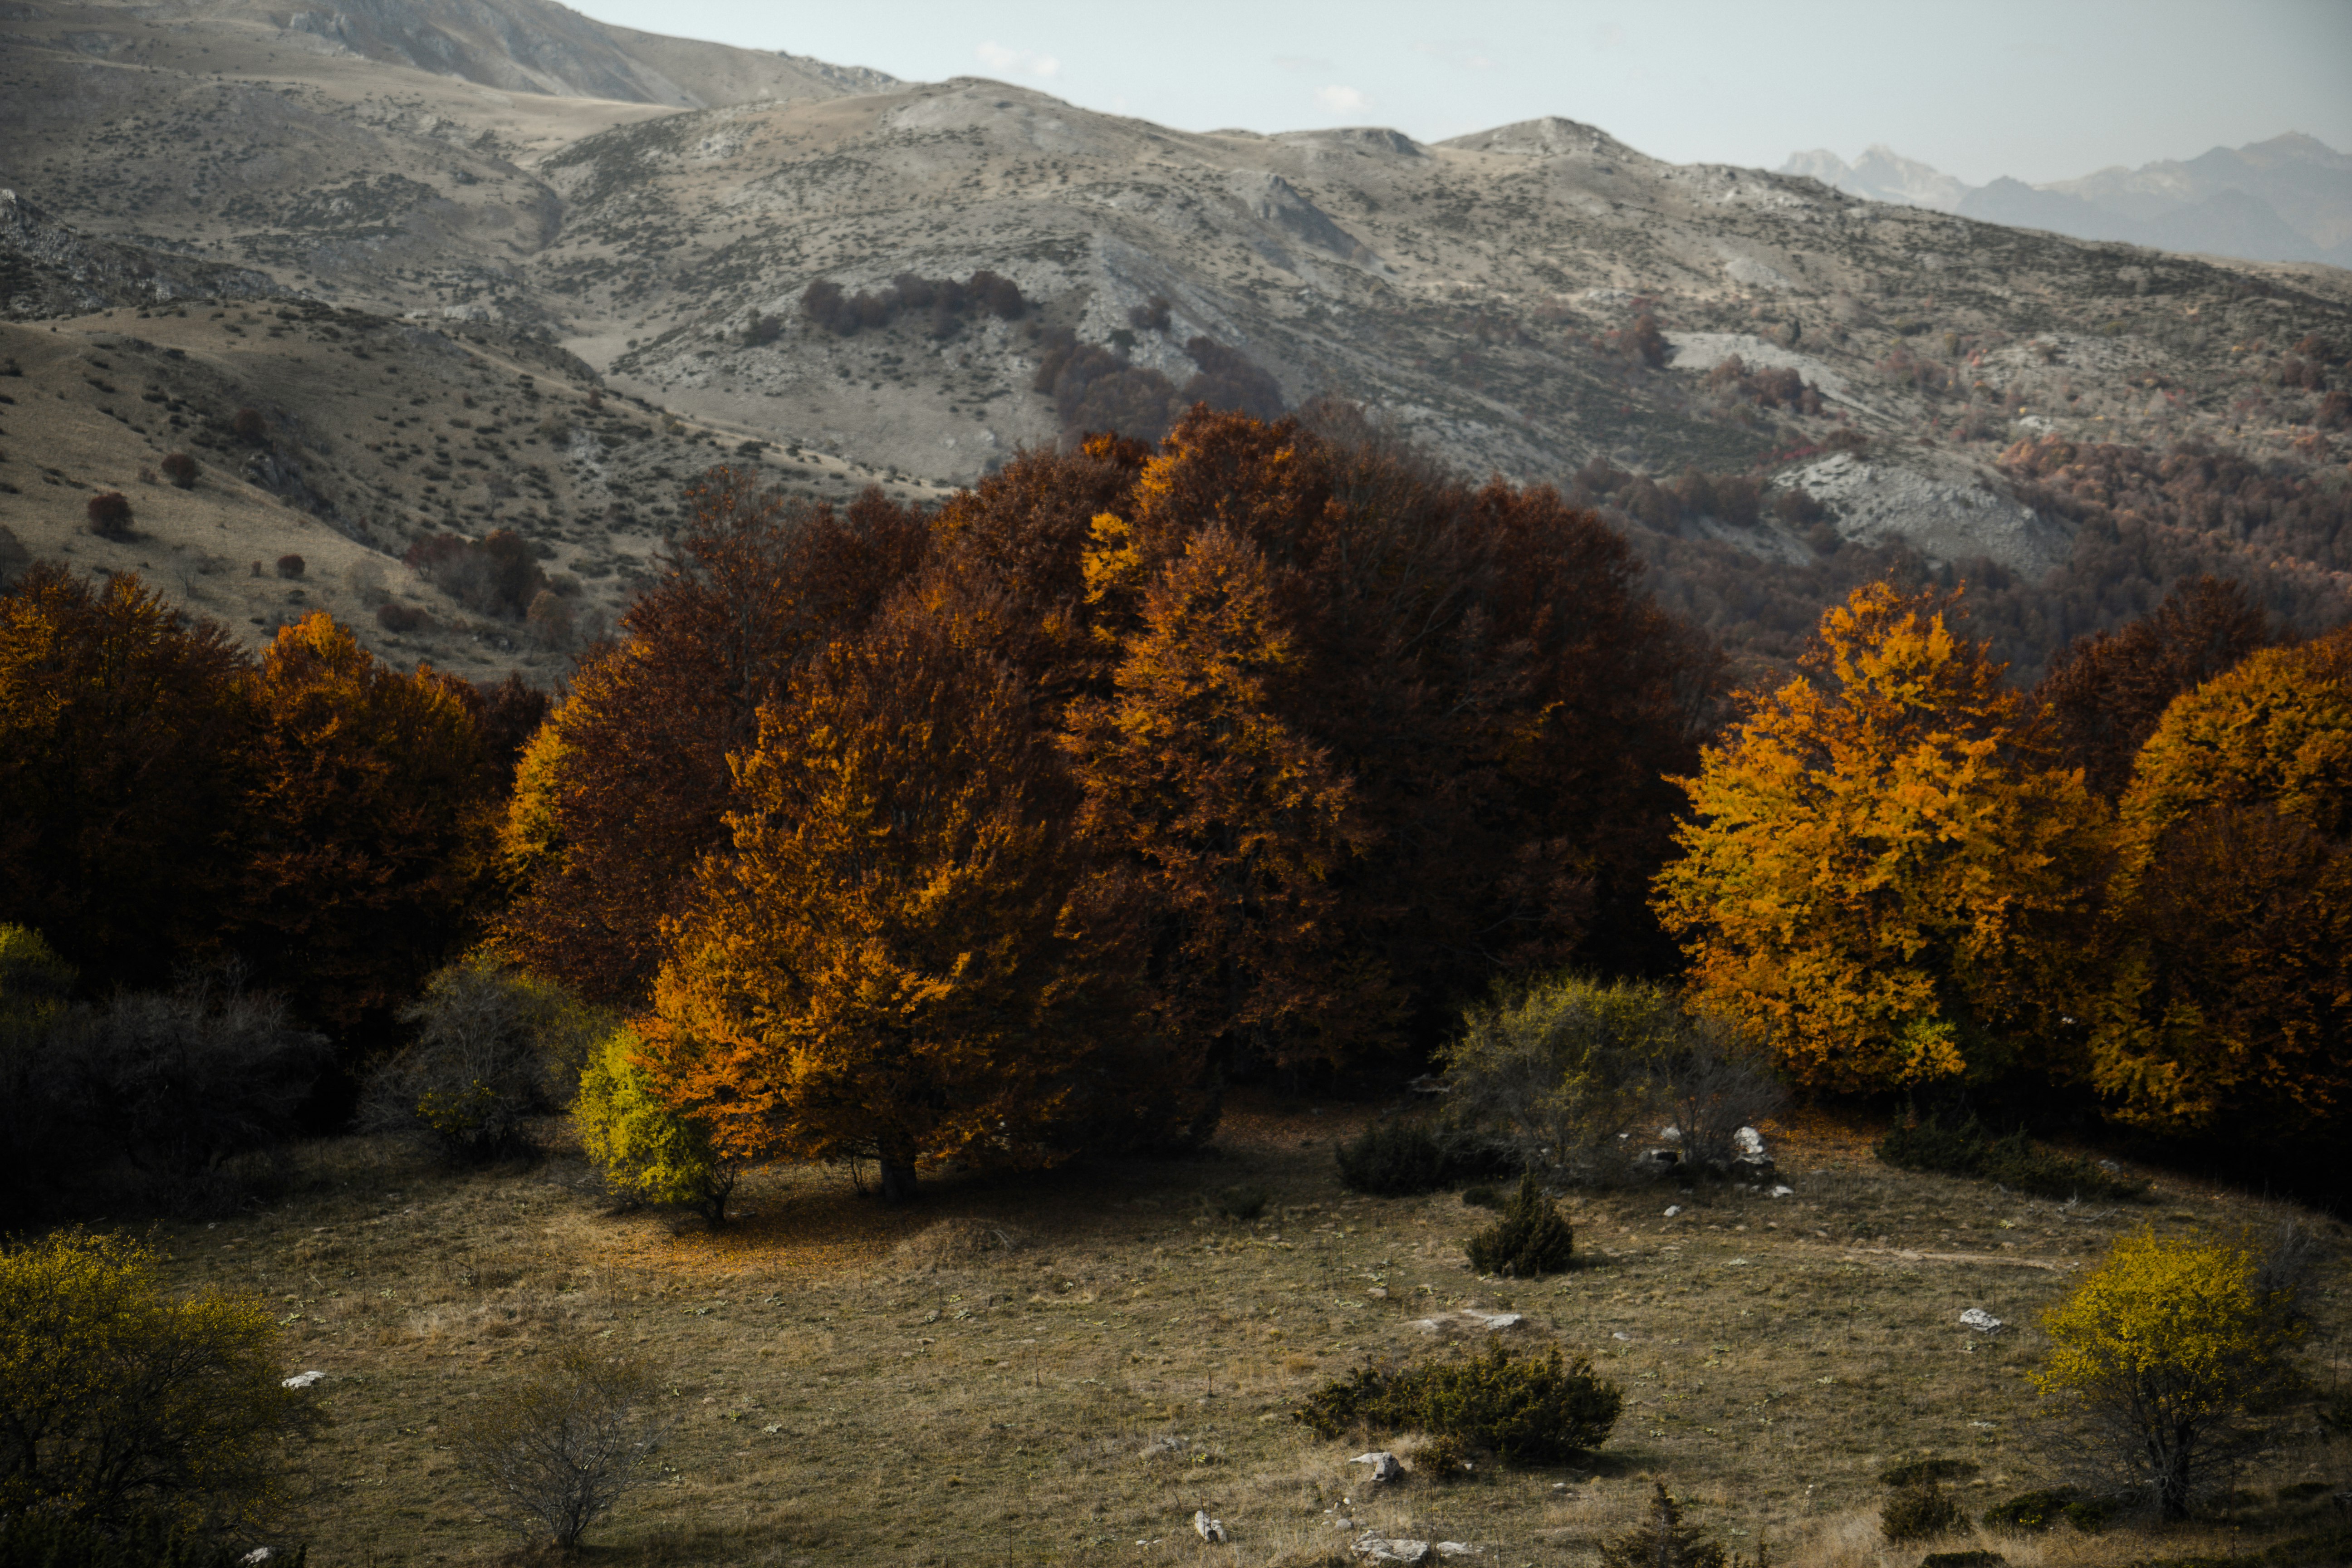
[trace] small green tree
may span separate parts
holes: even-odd
[[[1642,1521],[1603,1544],[1601,1560],[1604,1568],[1727,1568],[1727,1552],[1699,1527],[1683,1523],[1679,1505],[1661,1482],[1654,1482],[1647,1513]]]
[[[2186,1518],[2197,1493],[2228,1458],[2228,1437],[2237,1420],[2293,1384],[2290,1352],[2305,1331],[2292,1282],[2251,1246],[2163,1237],[2147,1227],[2120,1240],[2064,1302],[2042,1314],[2052,1346],[2050,1360],[2032,1379],[2043,1395],[2067,1403],[2106,1453],[2152,1491],[2158,1511],[2168,1521]]]
[[[1570,1223],[1559,1215],[1552,1200],[1543,1193],[1533,1173],[1524,1174],[1517,1194],[1497,1221],[1475,1235],[1465,1246],[1472,1266],[1481,1274],[1528,1279],[1567,1270],[1573,1262],[1573,1232]]]
[[[642,1044],[635,1031],[623,1026],[607,1033],[591,1050],[572,1111],[587,1152],[614,1188],[651,1203],[685,1205],[704,1213],[714,1226],[724,1224],[726,1205],[739,1174],[738,1164],[717,1155],[704,1123],[673,1108],[659,1096],[638,1055]]]
[[[286,1385],[270,1311],[258,1301],[216,1295],[178,1300],[167,1292],[152,1252],[116,1237],[60,1234],[0,1252],[0,1519],[35,1510],[100,1526],[161,1519],[186,1528],[227,1528],[261,1521],[274,1500],[278,1445],[322,1424],[314,1397]]]

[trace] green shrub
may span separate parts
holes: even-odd
[[[2077,1530],[2084,1533],[2095,1534],[2105,1530],[2123,1510],[2122,1500],[2113,1498],[2088,1498],[2067,1504],[2063,1510],[2065,1517]]]
[[[1963,1515],[1958,1501],[1937,1483],[1930,1481],[1898,1488],[1886,1500],[1882,1510],[1882,1533],[1888,1542],[1896,1543],[1927,1539],[1951,1532],[1962,1526]]]
[[[432,1143],[457,1161],[480,1163],[527,1151],[525,1126],[530,1116],[563,1107],[582,1081],[591,1047],[610,1034],[610,1019],[560,987],[482,956],[447,966],[431,977],[423,998],[402,1016],[418,1028],[416,1039],[374,1072],[361,1102],[362,1129],[406,1135]]]
[[[1235,1185],[1224,1189],[1217,1195],[1216,1205],[1219,1213],[1227,1217],[1244,1221],[1255,1219],[1264,1213],[1269,1202],[1269,1194],[1262,1188],[1250,1185]]]
[[[1978,1177],[2026,1194],[2063,1199],[2073,1196],[2124,1198],[2139,1195],[2146,1184],[2113,1174],[2086,1161],[2059,1153],[2032,1143],[2021,1129],[1998,1137],[1971,1115],[1951,1122],[1932,1112],[1924,1119],[1907,1120],[1893,1127],[1875,1145],[1876,1157],[1884,1163],[1908,1170]]]
[[[1444,1150],[1436,1138],[1424,1128],[1396,1122],[1378,1122],[1365,1130],[1357,1139],[1338,1147],[1337,1159],[1342,1183],[1352,1191],[1384,1196],[1413,1195],[1436,1190],[1446,1184],[1450,1165]]]
[[[1465,1012],[1462,1036],[1444,1048],[1451,1122],[1508,1149],[1515,1166],[1545,1169],[1574,1182],[1607,1184],[1650,1179],[1657,1168],[1643,1157],[1665,1125],[1678,1129],[1680,1151],[1695,1168],[1727,1173],[1743,1168],[1738,1131],[1770,1116],[1786,1098],[1758,1044],[1730,1018],[1690,1010],[1672,990],[1643,982],[1603,983],[1568,973],[1540,981],[1516,995]]]
[[[244,1554],[211,1535],[186,1532],[166,1520],[151,1516],[109,1530],[54,1513],[35,1512],[0,1518],[0,1568],[236,1568]],[[287,1568],[304,1568],[308,1548],[300,1548],[289,1556],[273,1555],[268,1561]]]
[[[160,1259],[149,1248],[120,1237],[58,1233],[0,1253],[0,1520],[51,1512],[109,1531],[169,1524],[192,1531],[220,1531],[263,1522],[275,1508],[286,1444],[323,1424],[315,1397],[288,1386],[270,1308],[257,1300],[211,1294],[184,1300],[167,1289]]]
[[[623,1026],[610,1031],[590,1050],[572,1111],[585,1151],[613,1189],[646,1202],[682,1205],[702,1212],[714,1226],[724,1225],[727,1203],[739,1174],[735,1163],[718,1158],[703,1124],[675,1110],[655,1092],[650,1078],[638,1060],[639,1037]]]
[[[1473,1268],[1479,1273],[1528,1279],[1566,1271],[1573,1262],[1573,1230],[1538,1185],[1532,1172],[1523,1175],[1518,1191],[1498,1220],[1471,1237],[1465,1247]]]
[[[1588,1356],[1566,1362],[1557,1347],[1543,1360],[1512,1361],[1499,1345],[1479,1358],[1407,1369],[1368,1365],[1311,1394],[1293,1415],[1323,1436],[1337,1437],[1360,1423],[1377,1429],[1423,1431],[1489,1449],[1506,1461],[1561,1462],[1594,1449],[1607,1439],[1622,1406],[1622,1391],[1594,1374]]]
[[[1727,1551],[1698,1527],[1683,1523],[1678,1504],[1661,1482],[1654,1482],[1654,1494],[1643,1520],[1603,1543],[1600,1560],[1604,1568],[1727,1568]]]
[[[1982,1516],[1982,1522],[1989,1528],[2034,1532],[2051,1530],[2065,1516],[2068,1507],[2082,1496],[2080,1489],[2070,1485],[2022,1493],[1992,1506]]]
[[[1881,1471],[1877,1479],[1882,1484],[1894,1488],[1900,1488],[1962,1479],[1974,1474],[1979,1467],[1967,1460],[1931,1458],[1895,1465]]]

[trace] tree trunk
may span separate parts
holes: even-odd
[[[2189,1510],[2193,1438],[2190,1434],[2175,1430],[2162,1454],[2157,1485],[2159,1516],[2167,1522],[2177,1522],[2188,1519]]]
[[[879,1157],[878,1163],[880,1191],[885,1201],[892,1203],[909,1202],[917,1195],[918,1184],[917,1173],[910,1158],[885,1155]]]

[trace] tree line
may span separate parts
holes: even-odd
[[[1832,1094],[2053,1083],[2126,1122],[2174,1132],[2328,1117],[2345,1095],[2352,632],[2296,643],[2235,585],[2199,581],[2128,629],[2075,644],[2035,689],[2019,689],[1961,619],[1967,596],[1874,582],[1824,616],[1794,679],[1733,695],[1717,646],[1654,601],[1623,535],[1548,487],[1470,486],[1360,425],[1192,410],[1156,449],[1108,436],[1016,459],[933,510],[867,493],[847,508],[787,502],[724,468],[704,477],[657,579],[576,666],[562,703],[381,665],[323,614],[285,629],[257,659],[124,576],[97,585],[37,566],[0,604],[0,923],[36,930],[93,996],[235,956],[355,1069],[402,1047],[399,1013],[463,953],[604,1011],[561,1053],[598,1143],[649,1189],[723,1200],[723,1170],[770,1159],[866,1160],[901,1194],[926,1163],[1018,1168],[1202,1137],[1233,1079],[1385,1076],[1426,1060],[1473,1008],[1567,971],[1685,978],[1692,1005],[1732,1022],[1797,1086]],[[410,1058],[375,1080],[415,1088],[394,1116],[494,1148],[488,1115]]]

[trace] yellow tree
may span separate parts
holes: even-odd
[[[167,1291],[160,1261],[149,1248],[119,1237],[57,1233],[20,1246],[0,1247],[0,1520],[46,1513],[116,1528],[147,1515],[197,1527],[248,1527],[267,1520],[276,1501],[284,1445],[324,1424],[315,1397],[288,1386],[270,1308],[257,1299],[206,1294],[183,1300]]]
[[[1699,776],[1681,782],[1695,813],[1677,831],[1684,855],[1656,879],[1656,909],[1693,959],[1693,983],[1709,1002],[1749,1021],[1772,1041],[1785,1069],[1803,1085],[1839,1091],[1882,1089],[2000,1071],[2025,1038],[2052,1030],[2074,984],[2069,963],[2088,917],[2105,839],[2104,810],[2084,792],[2080,774],[2043,765],[2026,728],[2022,699],[2001,683],[2002,667],[1947,624],[1952,603],[1872,584],[1824,616],[1800,678],[1749,704],[1727,743],[1706,750]]]
[[[2304,1332],[2291,1284],[2249,1246],[2162,1237],[2147,1228],[2119,1240],[2101,1266],[2085,1275],[2068,1300],[2042,1317],[2052,1345],[2049,1361],[2032,1378],[2042,1394],[2070,1405],[2126,1470],[2152,1488],[2160,1511],[2167,1520],[2182,1519],[2220,1457],[2221,1440],[2236,1419],[2294,1382],[2289,1353]]]
[[[2169,1131],[2206,1130],[2235,1119],[2288,1128],[2326,1124],[2352,1104],[2352,626],[2297,647],[2264,650],[2172,702],[2139,755],[2118,812],[2119,860],[2110,900],[2113,965],[2092,1040],[2093,1080],[2121,1120]]]
[[[957,635],[972,621],[946,605],[953,592],[935,581],[903,595],[861,635],[833,644],[761,712],[757,743],[737,760],[728,847],[705,858],[692,907],[670,927],[670,956],[656,976],[643,1058],[664,1098],[706,1130],[717,1158],[875,1159],[887,1197],[910,1195],[920,1160],[1008,1166],[1049,1164],[1071,1152],[1073,1127],[1102,1092],[1098,1042],[1133,1034],[1139,1024],[1125,931],[1116,912],[1089,901],[1090,866],[1068,827],[1073,803],[1014,675]]]

